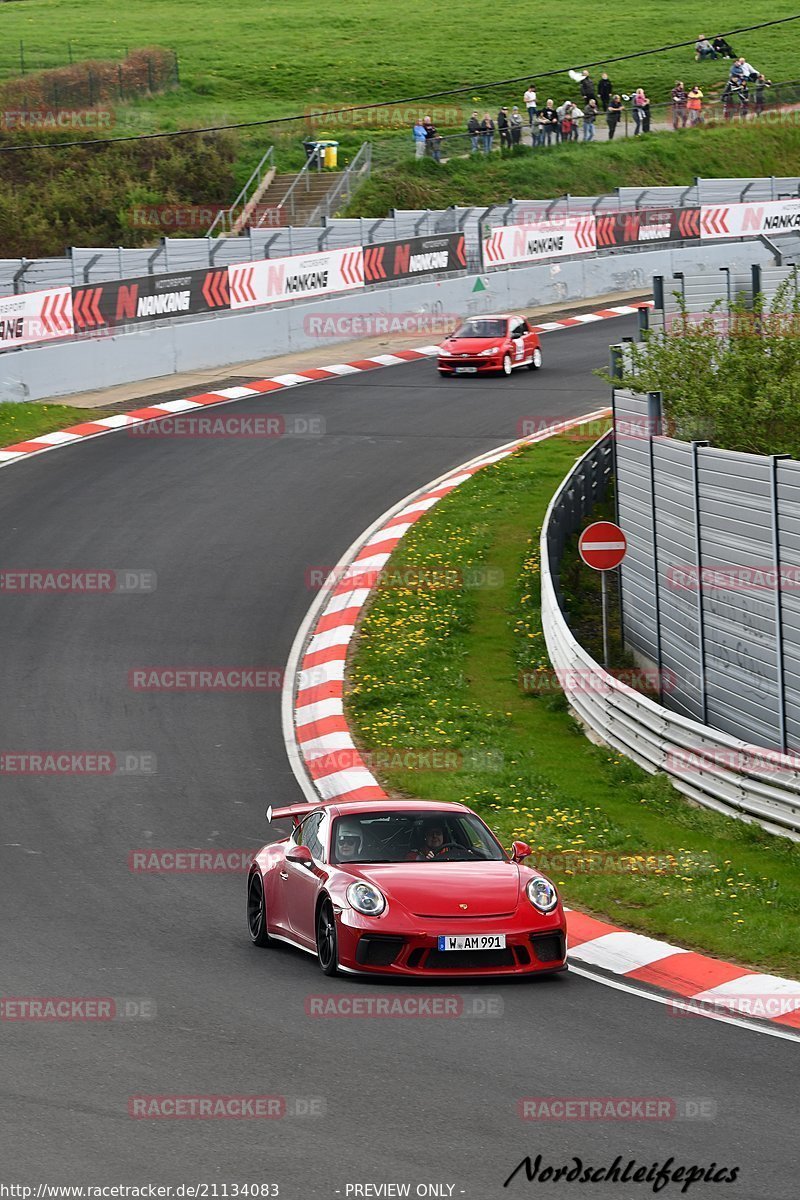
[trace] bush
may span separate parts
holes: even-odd
[[[133,51],[121,62],[90,60],[59,68],[37,72],[14,79],[0,86],[0,109],[35,110],[74,106],[91,107],[104,101],[129,99],[155,92],[165,91],[177,83],[175,54],[171,51],[156,46]]]
[[[621,381],[598,371],[608,381],[639,392],[662,391],[667,435],[686,440],[709,440],[721,448],[758,454],[787,453],[800,458],[800,305],[796,270],[767,306],[763,295],[756,296],[751,310],[740,298],[724,308],[718,301],[700,318],[687,312],[682,297],[676,292],[679,312],[666,331],[649,335],[643,343],[631,346],[630,361]]]

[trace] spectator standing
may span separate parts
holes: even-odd
[[[568,111],[572,124],[570,138],[569,140],[576,141],[579,139],[579,124],[585,113],[575,104],[571,103],[568,107]]]
[[[703,92],[696,83],[688,94],[687,101],[687,108],[691,125],[695,126],[702,123]]]
[[[589,74],[588,70],[583,70],[580,86],[581,94],[585,104],[591,99],[596,99],[597,94],[594,83]]]
[[[498,112],[497,127],[499,135],[501,149],[505,147],[510,147],[510,132],[507,107],[503,105]]]
[[[525,93],[523,98],[527,111],[530,125],[532,130],[536,122],[537,104],[537,94],[533,84],[531,83]]]
[[[485,113],[480,125],[483,150],[487,154],[491,152],[495,130],[495,124],[488,112]]]
[[[671,93],[672,109],[672,119],[673,129],[677,131],[680,128],[685,128],[687,123],[687,100],[688,94],[682,81],[677,81]]]
[[[426,116],[423,121],[425,129],[426,145],[428,151],[435,162],[440,163],[441,159],[441,143],[442,139],[432,121],[430,116]]]
[[[558,141],[558,134],[559,118],[557,110],[554,108],[552,99],[547,99],[545,107],[539,111],[540,135],[542,139],[541,144],[545,144],[550,145],[554,135]]]
[[[772,86],[771,81],[765,79],[764,74],[759,74],[754,87],[755,112],[757,116],[763,113],[765,106],[765,89]]]
[[[572,137],[574,124],[572,116],[572,105],[567,100],[561,108],[560,131],[562,141],[569,141]]]
[[[479,120],[477,111],[474,111],[469,119],[467,126],[467,131],[470,137],[471,145],[471,153],[477,153],[479,146],[479,138],[481,131],[481,125]]]
[[[614,94],[610,99],[607,110],[608,138],[609,141],[614,139],[616,130],[624,110],[620,94]]]
[[[418,122],[413,126],[413,135],[415,146],[415,157],[419,158],[424,156],[426,152],[426,136],[425,127],[422,123]]]
[[[611,82],[607,73],[603,72],[598,85],[598,91],[603,111],[606,112],[608,108],[609,102],[613,94],[613,87]]]
[[[695,60],[698,61],[708,58],[716,59],[718,56],[712,45],[708,40],[704,34],[700,34],[695,45]]]
[[[518,106],[514,105],[509,118],[510,136],[510,143],[512,146],[521,144],[521,135],[523,123],[523,118],[519,110]]]
[[[595,124],[598,112],[597,101],[592,98],[588,102],[584,110],[583,119],[583,141],[588,142],[594,140]]]
[[[641,132],[649,132],[650,122],[650,103],[641,87],[637,88],[633,96],[632,107],[635,127],[634,132],[634,136],[638,136]]]

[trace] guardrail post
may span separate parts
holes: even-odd
[[[692,480],[696,569],[697,573],[697,599],[698,649],[699,681],[702,712],[702,722],[707,725],[707,692],[705,666],[705,643],[702,574],[701,533],[699,486],[698,469],[698,449],[709,445],[708,441],[698,441],[691,442],[692,458]]]
[[[780,745],[783,752],[787,752],[786,711],[782,599],[782,587],[778,495],[778,464],[780,460],[791,459],[791,454],[770,455],[770,491],[772,548],[776,579],[775,596],[776,676],[778,707]]]
[[[25,286],[24,275],[31,263],[31,262],[23,257],[20,260],[20,266],[13,276],[13,280],[14,294],[20,294],[25,292]]]

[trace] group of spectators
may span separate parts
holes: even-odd
[[[650,132],[652,103],[641,86],[631,94],[617,93],[607,73],[603,71],[596,85],[588,70],[569,72],[571,79],[580,86],[581,105],[567,99],[556,108],[551,97],[540,106],[535,86],[532,82],[522,97],[532,145],[541,146],[561,142],[594,139],[596,122],[603,114],[608,127],[608,140],[612,140],[629,103],[634,126],[634,136]],[[724,118],[748,114],[751,97],[756,115],[764,111],[765,90],[773,85],[743,57],[738,57],[725,39],[720,36],[710,41],[701,33],[695,45],[695,60],[726,58],[732,60],[729,77],[721,97]],[[502,105],[495,120],[487,111],[481,117],[476,109],[466,124],[472,152],[490,153],[497,138],[501,149],[521,144],[526,117],[518,105],[511,108]],[[698,84],[687,90],[682,80],[677,80],[671,94],[672,124],[675,130],[702,123],[704,95]],[[429,117],[413,128],[417,157],[428,155],[441,162],[442,139]]]

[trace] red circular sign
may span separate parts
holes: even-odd
[[[619,565],[626,553],[627,543],[625,535],[620,527],[614,523],[606,521],[592,523],[583,531],[579,540],[579,552],[584,562],[593,569],[603,571],[612,569]]]

